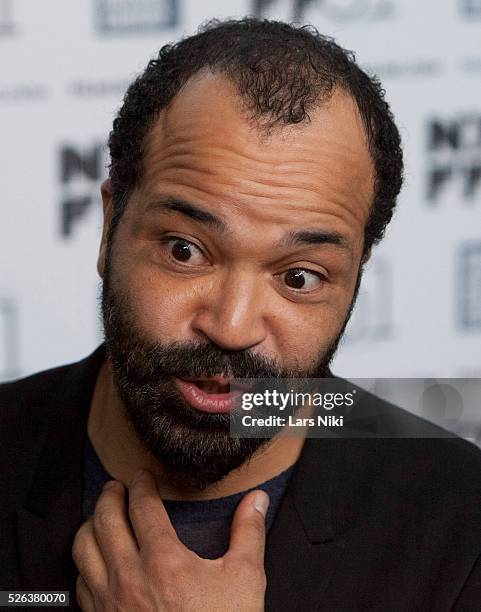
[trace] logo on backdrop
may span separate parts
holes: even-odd
[[[458,308],[457,309],[459,326],[468,330],[481,329],[481,241],[479,242],[469,242],[462,245],[458,253],[457,280],[458,284],[457,293]]]
[[[106,177],[106,149],[103,144],[95,143],[89,146],[83,147],[71,144],[61,146],[58,152],[59,169],[62,194],[60,203],[61,235],[66,238],[72,237],[80,224],[87,220],[92,210],[100,205],[99,183]]]
[[[102,33],[139,33],[162,30],[178,25],[178,0],[95,0],[96,6],[96,29]]]
[[[298,21],[311,20],[317,17],[338,21],[347,21],[364,19],[373,20],[390,17],[394,11],[394,0],[253,0],[252,9],[253,14],[258,17],[273,17],[279,19]]]
[[[11,298],[0,296],[0,380],[7,380],[15,378],[20,375],[19,360],[19,340],[18,309],[16,303]]]
[[[0,0],[0,36],[4,35],[8,35],[13,33],[15,28],[13,18],[13,9],[12,0]]]
[[[345,344],[352,344],[362,342],[374,342],[392,337],[393,331],[393,300],[392,271],[390,262],[383,258],[377,258],[365,271],[362,279],[358,297],[351,319],[346,329]]]
[[[476,18],[481,18],[481,0],[458,0],[460,9],[462,14],[469,18],[475,17]]]
[[[465,113],[451,118],[432,118],[427,121],[426,127],[428,160],[427,179],[427,203],[434,206],[448,197],[463,198],[467,204],[473,204],[481,195],[481,114],[475,113],[469,114]]]

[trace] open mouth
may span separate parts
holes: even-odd
[[[206,412],[229,412],[233,407],[234,403],[245,390],[244,385],[237,383],[233,384],[227,377],[221,376],[207,376],[199,378],[175,378],[175,383],[178,389],[186,401],[193,407]]]
[[[210,394],[227,394],[236,391],[246,391],[250,389],[252,385],[250,381],[247,380],[234,382],[225,376],[215,375],[217,376],[208,376],[196,378],[187,377],[187,378],[182,377],[183,380],[194,385],[205,393]]]
[[[229,393],[231,389],[231,385],[228,383],[223,384],[216,381],[210,380],[192,380],[191,382],[206,393],[209,394],[218,394]]]

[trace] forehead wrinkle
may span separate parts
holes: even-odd
[[[272,182],[264,180],[260,182],[254,179],[227,177],[212,184],[208,181],[202,181],[203,171],[189,169],[186,173],[179,169],[170,172],[164,177],[162,182],[166,184],[170,181],[173,187],[186,187],[195,192],[200,202],[205,195],[210,196],[214,201],[229,202],[232,206],[236,202],[240,211],[247,205],[261,201],[276,208],[279,212],[284,209],[293,207],[291,214],[298,216],[303,214],[310,208],[312,212],[333,214],[350,222],[354,219],[359,223],[363,222],[371,203],[368,197],[364,198],[361,190],[357,190],[354,196],[348,186],[341,190],[330,185],[327,181],[316,185],[311,181],[304,181],[295,185],[290,182],[282,183],[277,180]],[[351,205],[357,201],[360,205]]]
[[[329,175],[335,176],[339,172],[329,163],[332,160],[326,159],[325,172],[319,174],[319,163],[310,162],[306,168],[306,162],[295,161],[270,163],[262,160],[256,160],[252,166],[244,167],[244,171],[238,176],[233,176],[232,172],[236,173],[240,168],[239,164],[230,164],[223,155],[218,154],[218,163],[204,161],[208,155],[182,154],[177,153],[173,156],[168,154],[160,164],[149,164],[146,174],[148,177],[160,171],[164,171],[171,175],[196,174],[205,174],[214,177],[223,178],[228,182],[257,185],[262,189],[264,187],[301,189],[315,193],[319,193],[319,183],[322,183],[322,187],[329,187]],[[350,181],[340,181],[335,190],[342,197],[352,198],[352,184],[360,186],[368,181],[356,164],[351,164],[353,168],[352,176]],[[269,171],[262,174],[258,171],[258,166],[263,164]],[[355,189],[356,196],[362,197],[362,189]],[[350,164],[348,159],[345,164]],[[246,158],[240,155],[237,157]],[[258,176],[253,178],[253,174]]]
[[[146,153],[151,163],[146,164],[149,173],[164,169],[197,170],[209,175],[216,176],[232,172],[259,173],[259,168],[263,168],[265,173],[260,182],[276,187],[290,186],[297,177],[308,176],[318,177],[320,173],[339,174],[338,166],[340,161],[343,169],[348,168],[351,175],[348,181],[341,181],[341,184],[366,184],[366,190],[371,191],[370,179],[372,173],[363,169],[365,160],[370,167],[371,161],[369,154],[361,156],[350,146],[332,139],[320,137],[318,146],[325,145],[329,152],[324,154],[322,149],[303,146],[292,146],[292,156],[287,159],[279,159],[279,153],[271,154],[268,149],[255,146],[245,146],[241,148],[226,144],[216,145],[203,139],[183,138],[179,140],[174,134],[169,140],[172,142],[163,142],[156,146],[152,139]],[[249,177],[245,180],[256,180]]]
[[[273,167],[278,171],[288,173],[289,167],[307,163],[315,165],[314,161],[308,162],[296,159],[285,161],[274,155],[267,157],[265,151],[256,155],[253,147],[245,147],[241,149],[226,145],[217,146],[210,143],[191,140],[181,144],[177,142],[163,143],[152,152],[152,147],[146,151],[146,156],[150,156],[154,163],[159,163],[163,167],[172,167],[178,165],[185,167],[204,165],[209,165],[206,159],[214,160],[219,167],[224,167],[228,169],[239,169],[239,161],[245,166],[251,166],[256,168],[260,166]],[[232,159],[231,163],[227,162]]]
[[[364,191],[360,189],[352,190],[352,181],[342,181],[332,186],[328,173],[317,177],[317,183],[310,178],[306,180],[307,171],[296,173],[296,177],[302,177],[303,181],[284,180],[273,172],[270,179],[264,176],[260,180],[243,175],[239,176],[201,163],[201,167],[193,167],[192,165],[175,163],[170,170],[167,166],[159,175],[159,169],[150,165],[146,178],[148,182],[151,177],[153,185],[172,183],[171,188],[176,189],[174,195],[181,195],[178,190],[186,187],[195,192],[196,198],[200,203],[207,194],[215,201],[237,202],[241,206],[260,200],[271,203],[278,208],[283,208],[290,202],[299,203],[301,199],[307,203],[315,199],[316,203],[312,208],[317,208],[317,212],[322,212],[322,205],[328,205],[328,211],[332,213],[332,208],[337,207],[334,214],[349,221],[355,220],[359,223],[363,221],[363,213],[367,213],[371,203],[369,193],[364,198]],[[302,214],[305,205],[300,208],[295,208],[292,212],[297,215]],[[350,204],[357,201],[361,205]],[[206,179],[215,178],[215,182]],[[330,174],[335,175],[334,168]]]
[[[179,156],[192,156],[195,162],[206,156],[222,160],[226,158],[226,154],[250,162],[256,166],[260,164],[275,167],[276,171],[289,173],[292,166],[312,165],[317,171],[319,165],[331,161],[335,158],[343,158],[344,163],[348,163],[353,167],[361,167],[359,152],[349,144],[342,142],[338,139],[329,137],[321,133],[315,138],[304,138],[302,143],[294,141],[287,141],[283,146],[282,152],[270,150],[279,143],[275,142],[270,146],[259,142],[243,141],[236,146],[231,142],[236,139],[230,138],[230,142],[223,142],[218,145],[212,143],[212,132],[197,136],[190,129],[184,138],[177,130],[170,135],[166,134],[156,134],[154,129],[146,143],[146,155],[150,155],[155,159],[167,160]],[[330,154],[322,155],[321,145],[326,147]],[[370,155],[366,150],[366,155],[361,155],[370,163]],[[287,159],[282,159],[279,155],[284,155],[288,145]],[[157,135],[159,142],[155,142]]]
[[[225,154],[225,150],[216,149],[215,151],[208,147],[198,151],[176,151],[172,152],[166,151],[151,155],[151,159],[156,167],[152,169],[157,170],[177,168],[186,170],[197,169],[207,172],[220,174],[224,171],[239,170],[250,172],[254,169],[259,174],[259,167],[265,166],[264,177],[281,177],[287,180],[298,176],[311,175],[317,176],[321,167],[330,172],[334,172],[334,169],[328,167],[336,164],[330,156],[321,157],[317,160],[310,159],[296,160],[267,160],[232,151],[232,159]],[[359,163],[354,163],[346,155],[343,159],[343,167],[350,166],[353,177],[366,178]]]
[[[357,207],[349,208],[339,205],[335,200],[336,195],[330,200],[323,195],[322,200],[318,192],[311,191],[303,202],[301,207],[290,202],[299,203],[299,193],[292,194],[291,198],[285,197],[283,203],[271,195],[262,195],[256,194],[255,198],[263,200],[268,205],[274,206],[277,212],[283,212],[292,219],[299,220],[305,216],[310,214],[318,218],[326,219],[326,217],[340,219],[351,228],[353,221],[360,225],[364,224],[365,220],[361,210]],[[239,192],[239,196],[251,199],[248,193]],[[316,201],[311,197],[315,195]],[[355,213],[359,211],[359,215]]]

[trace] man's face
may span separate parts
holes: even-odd
[[[196,408],[182,392],[182,379],[222,374],[235,377],[323,376],[347,321],[360,270],[364,230],[373,196],[373,169],[361,121],[352,99],[336,91],[330,101],[311,113],[310,123],[282,128],[266,140],[245,116],[234,86],[222,77],[203,74],[191,80],[154,125],[146,141],[142,182],[133,192],[110,245],[103,239],[98,268],[104,279],[103,296],[104,324],[116,382],[127,414],[139,436],[172,476],[201,488],[220,479],[240,465],[267,441],[230,439],[228,414]],[[107,189],[103,191],[107,224],[112,206]]]

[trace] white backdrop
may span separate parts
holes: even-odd
[[[481,376],[481,0],[161,0],[0,0],[0,255],[0,379],[8,379],[81,358],[97,346],[101,338],[97,300],[99,286],[95,266],[101,227],[99,188],[107,161],[105,141],[126,86],[163,44],[191,32],[206,18],[256,14],[311,23],[357,54],[360,65],[380,75],[402,133],[406,162],[406,184],[385,242],[377,248],[366,273],[355,313],[333,368],[336,374],[353,377]]]

